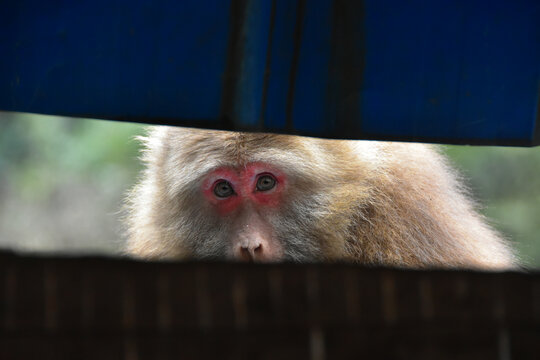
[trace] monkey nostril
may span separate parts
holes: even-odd
[[[252,255],[247,247],[242,247],[241,246],[239,255],[240,260],[245,261],[249,261],[247,262],[253,261]]]
[[[263,255],[262,253],[263,247],[262,249],[262,244],[258,244],[254,245],[244,245],[240,247],[240,258],[241,260],[253,262],[259,258]]]

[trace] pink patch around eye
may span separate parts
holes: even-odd
[[[219,214],[225,215],[235,210],[247,202],[252,202],[255,206],[270,207],[279,207],[286,184],[286,176],[282,173],[273,167],[263,163],[251,163],[244,168],[237,170],[227,167],[219,168],[208,174],[203,182],[202,187],[203,192],[207,200],[215,207]],[[221,181],[226,181],[230,183],[234,191],[233,195],[223,198],[218,197],[214,192],[214,187]],[[256,185],[259,178],[265,175],[272,176],[276,181],[275,186],[267,191],[258,191]]]
[[[232,169],[226,168],[220,168],[208,174],[203,182],[202,187],[203,193],[205,197],[211,204],[215,206],[216,210],[222,215],[232,212],[242,202],[238,195],[237,189],[239,184],[238,180],[238,176]],[[215,186],[222,181],[226,181],[231,185],[234,192],[233,194],[227,197],[218,197],[214,191]]]

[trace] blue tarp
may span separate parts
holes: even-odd
[[[540,0],[405,1],[401,0],[298,0],[294,1],[232,0],[194,0],[149,2],[140,0],[48,1],[18,0],[3,3],[0,13],[0,109],[4,110],[242,130],[270,131],[343,138],[394,139],[438,142],[530,145],[540,143]]]

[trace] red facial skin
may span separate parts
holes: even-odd
[[[203,183],[203,192],[206,198],[215,208],[219,214],[223,216],[228,215],[241,208],[249,204],[259,208],[277,208],[280,206],[283,194],[287,184],[287,180],[285,175],[276,169],[264,163],[250,163],[245,168],[237,169],[226,167],[216,169],[207,175]],[[215,195],[214,190],[215,185],[224,179],[232,185],[235,193],[229,197],[221,198]],[[256,189],[257,180],[263,175],[271,175],[276,181],[275,187],[267,191],[260,191]]]
[[[203,195],[216,211],[218,216],[226,218],[233,224],[233,232],[230,236],[232,244],[231,253],[233,257],[244,260],[255,261],[272,261],[279,260],[283,254],[282,246],[276,238],[272,226],[263,215],[270,210],[277,211],[282,203],[283,198],[287,185],[287,177],[276,168],[264,163],[250,163],[243,168],[221,167],[207,174],[202,185]],[[222,198],[217,196],[214,192],[215,186],[222,181],[226,181],[230,183],[234,191],[232,195]],[[257,190],[257,182],[260,176],[271,175],[276,181],[274,187],[266,191]]]

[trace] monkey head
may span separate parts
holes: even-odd
[[[143,155],[146,167],[142,180],[133,190],[130,196],[129,237],[128,246],[129,252],[149,257],[179,258],[233,259],[261,262],[282,261],[307,261],[322,260],[346,252],[347,243],[352,240],[350,230],[356,217],[353,208],[359,206],[367,190],[361,179],[369,166],[359,168],[353,150],[328,141],[313,139],[299,141],[299,137],[280,135],[238,133],[165,127],[156,127],[143,140],[146,149]]]

